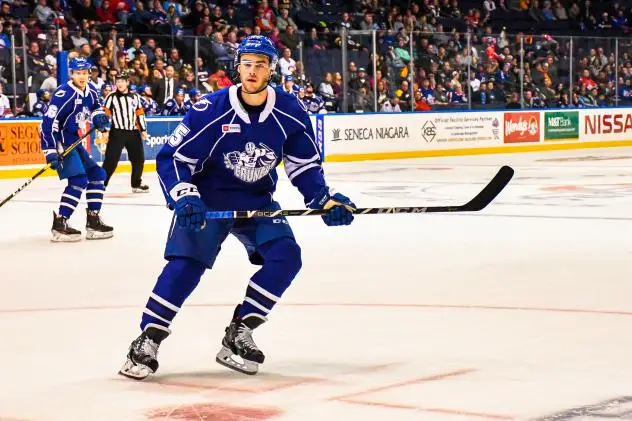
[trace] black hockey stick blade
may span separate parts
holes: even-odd
[[[407,213],[430,213],[463,212],[471,212],[480,211],[490,204],[507,185],[511,180],[514,174],[514,170],[508,166],[503,166],[493,178],[474,198],[464,205],[448,206],[392,207],[366,208],[358,208],[353,210],[353,214],[384,214]],[[286,210],[264,211],[259,210],[239,211],[210,211],[206,213],[206,219],[238,219],[262,217],[297,216],[320,215],[326,215],[330,210],[314,209],[298,209],[296,210]]]
[[[47,164],[42,168],[23,184],[23,185],[10,195],[0,202],[0,208],[12,199],[19,193],[27,187],[37,178],[50,168],[50,164]],[[96,129],[93,126],[87,133],[63,151],[60,157],[63,159],[66,156],[74,149],[87,137]]]
[[[507,185],[513,177],[514,173],[514,169],[508,166],[503,166],[489,183],[485,186],[481,192],[466,204],[461,207],[463,211],[480,211],[490,204]]]

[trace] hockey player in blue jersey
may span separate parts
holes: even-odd
[[[310,83],[304,90],[301,88],[303,92],[299,92],[299,97],[307,109],[308,113],[313,114],[326,114],[326,111],[324,107],[324,100],[319,96],[314,94],[313,86]]]
[[[51,99],[51,95],[49,91],[44,89],[39,89],[36,94],[38,100],[34,105],[32,111],[33,117],[43,117],[47,113],[48,109],[48,105]]]
[[[162,113],[163,116],[182,116],[186,114],[187,110],[184,103],[184,89],[179,88],[175,90],[174,98],[168,100],[164,105]]]
[[[159,106],[157,102],[152,97],[151,86],[146,84],[147,85],[142,85],[139,92],[144,111],[146,116],[152,116],[159,115]]]
[[[189,98],[189,99],[185,101],[184,106],[187,111],[200,99],[200,93],[198,89],[193,88],[188,92]]]
[[[273,198],[277,180],[276,167],[283,159],[289,180],[300,192],[309,208],[331,210],[322,218],[328,226],[347,225],[352,222],[355,205],[343,194],[331,194],[324,178],[319,151],[308,115],[295,96],[269,87],[268,83],[278,61],[277,49],[267,37],[251,36],[242,41],[235,56],[235,64],[241,83],[205,96],[191,108],[157,156],[157,171],[166,200],[175,213],[169,232],[165,253],[167,263],[159,277],[143,312],[140,336],[132,342],[120,374],[135,379],[143,379],[158,369],[157,353],[159,345],[170,333],[170,325],[187,298],[196,287],[203,273],[212,267],[222,244],[230,233],[245,246],[250,262],[261,267],[250,279],[243,302],[237,306],[227,328],[216,361],[230,368],[248,374],[255,374],[265,357],[252,338],[253,330],[263,323],[301,268],[301,253],[287,220],[283,217],[240,220],[205,220],[206,210],[277,210],[281,207]]]
[[[85,58],[75,58],[70,62],[71,81],[58,87],[52,97],[48,110],[43,119],[41,127],[41,145],[47,161],[58,173],[60,179],[69,180],[62,196],[58,214],[54,213],[52,232],[52,241],[57,242],[79,241],[82,233],[68,225],[68,220],[78,205],[84,189],[86,190],[87,210],[86,239],[109,238],[113,236],[113,229],[103,223],[99,215],[103,200],[105,172],[94,160],[82,145],[78,146],[62,159],[61,155],[66,148],[76,142],[87,131],[90,121],[101,132],[109,129],[110,123],[105,114],[96,91],[88,87],[90,63]]]

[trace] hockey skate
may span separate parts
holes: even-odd
[[[252,336],[252,331],[265,321],[257,317],[248,317],[242,320],[238,316],[239,304],[236,309],[232,320],[230,324],[225,330],[226,333],[222,341],[223,346],[216,356],[216,361],[220,364],[242,373],[250,375],[255,375],[258,371],[258,365],[264,362],[265,357],[263,353],[254,342]]]
[[[127,360],[119,372],[120,375],[136,380],[142,380],[156,372],[159,366],[157,359],[158,349],[162,341],[170,334],[170,330],[162,326],[149,324],[138,338],[131,343],[127,356]]]
[[[86,231],[86,239],[92,240],[99,239],[105,239],[113,237],[113,228],[103,223],[99,215],[98,211],[92,211],[86,208],[87,214]]]
[[[140,184],[140,185],[136,187],[132,187],[132,192],[135,193],[149,193],[149,186],[142,184]]]
[[[52,226],[51,231],[52,235],[51,242],[76,242],[81,240],[82,232],[71,227],[68,223],[67,218],[56,214],[57,213],[53,212],[54,217]]]

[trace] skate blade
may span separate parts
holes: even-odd
[[[113,231],[107,232],[103,232],[91,230],[87,230],[86,235],[86,239],[89,240],[107,239],[113,237],[114,233]]]
[[[149,193],[149,189],[144,189],[146,190],[136,188],[132,188],[132,192],[135,193]]]
[[[51,242],[76,242],[81,241],[82,237],[81,238],[81,234],[75,234],[71,235],[54,232],[52,232]]]
[[[227,347],[223,347],[219,352],[216,357],[216,362],[226,367],[242,373],[249,375],[253,375],[257,374],[259,363],[252,361],[243,359],[235,354]]]
[[[120,369],[118,374],[131,379],[136,380],[142,380],[148,377],[150,375],[155,373],[151,368],[141,364],[135,364],[132,360],[128,358],[124,366]]]

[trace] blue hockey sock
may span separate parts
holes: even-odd
[[[239,317],[243,318],[253,316],[266,320],[268,314],[279,300],[284,292],[298,273],[302,265],[300,248],[292,238],[283,237],[265,244],[258,250],[264,260],[262,268],[252,276],[246,291],[246,296],[239,310]]]
[[[87,183],[87,179],[85,175],[71,177],[68,179],[68,183],[61,198],[59,210],[59,215],[65,217],[67,220],[72,215],[78,204],[84,189],[86,188]]]
[[[145,326],[151,323],[161,325],[168,328],[179,311],[185,300],[197,286],[206,268],[204,265],[194,260],[186,258],[175,258],[168,262],[160,275],[144,309],[141,322],[141,329],[144,330]]]
[[[101,167],[95,166],[89,170],[88,175],[89,182],[87,186],[86,194],[86,198],[88,209],[92,211],[99,211],[102,206],[103,198],[105,189],[104,182],[106,175],[105,171]]]

